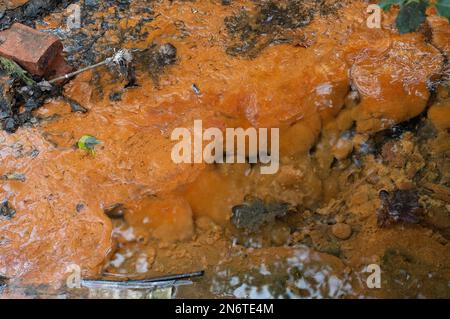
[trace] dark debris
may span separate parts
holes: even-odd
[[[407,190],[396,190],[392,193],[382,190],[379,195],[382,203],[381,208],[377,211],[378,223],[378,227],[384,227],[401,222],[415,224],[419,223],[421,220],[423,210],[419,202],[419,197],[416,190],[409,189]]]
[[[291,43],[295,40],[300,41],[304,46],[308,46],[308,40],[304,38],[300,39],[293,39],[289,32],[296,29],[304,27],[310,24],[316,15],[326,16],[335,13],[342,5],[344,1],[330,0],[289,0],[271,1],[257,1],[256,7],[256,11],[252,13],[244,9],[241,10],[234,15],[225,18],[225,26],[231,38],[231,42],[227,49],[227,53],[231,55],[240,55],[253,58],[266,47],[272,44],[283,43]]]
[[[8,282],[8,278],[4,276],[0,275],[0,294],[7,286]]]
[[[43,90],[36,85],[28,86],[19,80],[6,75],[0,70],[0,120],[1,128],[7,132],[12,133],[16,131],[18,127],[28,123],[33,123],[38,120],[33,116],[32,111],[42,106],[47,98],[61,95],[61,89],[57,87],[53,87],[51,91]],[[22,111],[20,106],[24,106]]]
[[[9,204],[7,200],[4,200],[4,201],[0,203],[0,220],[10,220],[15,216],[16,212]]]
[[[81,8],[81,18],[82,24],[81,28],[63,32],[59,29],[53,29],[48,31],[61,38],[67,55],[67,61],[77,69],[83,67],[97,63],[113,55],[115,51],[122,47],[123,42],[127,42],[132,40],[139,41],[145,40],[149,33],[141,32],[145,23],[154,19],[153,13],[151,7],[153,1],[148,1],[148,5],[140,8],[136,8],[137,12],[133,12],[133,14],[141,14],[141,19],[137,24],[123,30],[119,27],[120,21],[127,18],[130,14],[130,0],[91,0],[77,3]],[[109,8],[115,8],[114,13],[109,13],[100,17],[96,16],[98,12],[107,12]],[[117,41],[104,40],[110,38],[104,33],[111,32],[117,37]]]
[[[258,198],[250,196],[247,196],[243,204],[232,207],[232,215],[231,222],[238,228],[244,229],[252,231],[256,230],[264,224],[274,221],[277,218],[285,216],[291,209],[291,206],[287,203],[283,203],[272,201],[264,201]]]
[[[86,108],[81,105],[76,101],[73,99],[66,96],[63,96],[63,98],[70,106],[72,112],[81,113],[87,113],[88,111]]]
[[[64,8],[68,7],[72,3],[78,2],[78,0],[30,0],[25,4],[15,9],[10,10],[0,13],[0,31],[10,27],[14,22],[19,22],[27,25],[31,27],[34,27],[35,22],[40,18],[46,14],[53,11],[57,8]]]
[[[136,68],[149,73],[155,85],[158,86],[159,82],[159,78],[161,74],[167,66],[174,64],[177,60],[177,51],[176,47],[169,43],[158,46],[157,44],[153,44],[148,48],[135,54]]]
[[[123,218],[125,214],[125,210],[126,210],[123,204],[121,203],[117,203],[105,208],[104,207],[104,211],[107,216],[112,219],[118,219]]]

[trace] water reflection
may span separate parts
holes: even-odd
[[[213,295],[225,297],[246,298],[335,298],[355,296],[352,286],[350,277],[345,272],[340,274],[338,270],[333,268],[320,258],[318,254],[305,247],[300,247],[292,250],[292,256],[287,258],[275,258],[272,263],[262,263],[258,266],[253,267],[249,265],[248,269],[237,269],[233,267],[221,266],[216,267],[213,275],[206,279],[210,281],[210,291]],[[201,289],[200,285],[196,286]]]

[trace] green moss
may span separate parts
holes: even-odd
[[[1,69],[9,75],[22,81],[27,85],[31,86],[36,84],[36,82],[30,77],[26,71],[21,68],[18,64],[13,61],[3,57],[0,57],[0,69]]]

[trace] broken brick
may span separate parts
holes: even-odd
[[[61,55],[57,55],[51,65],[47,68],[45,75],[44,74],[45,79],[49,80],[57,78],[69,73],[73,71],[73,67],[67,63],[63,56]],[[55,82],[56,85],[61,85],[68,81],[66,80],[68,79],[65,79]]]
[[[0,55],[15,61],[31,74],[38,76],[43,76],[47,72],[47,68],[51,65],[57,56],[61,55],[63,48],[62,42],[56,37],[52,35],[40,32],[19,23],[14,23],[11,28],[0,32]]]

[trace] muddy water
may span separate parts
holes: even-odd
[[[134,52],[138,87],[124,88],[126,84],[114,70],[101,69],[79,75],[64,87],[64,94],[88,109],[86,114],[73,113],[65,99],[52,99],[36,112],[38,123],[21,127],[15,134],[0,133],[0,175],[24,174],[25,180],[1,180],[0,194],[17,213],[11,218],[0,218],[0,273],[15,285],[48,284],[57,287],[67,278],[66,268],[75,263],[82,268],[84,277],[127,279],[203,270],[207,273],[193,285],[178,288],[177,297],[449,297],[449,248],[449,115],[448,80],[444,79],[449,27],[435,16],[429,21],[434,35],[430,38],[421,33],[398,35],[392,26],[394,16],[386,13],[381,30],[368,29],[365,24],[365,2],[327,2],[326,8],[310,2],[303,6],[292,0],[274,8],[265,2],[233,1],[227,6],[218,1],[124,1],[118,6],[82,4],[82,29],[65,31],[66,12],[62,7],[36,23],[37,28],[60,35],[67,49],[67,59],[77,66],[100,61],[118,48],[145,49],[171,43],[178,50],[175,64],[156,68],[150,50]],[[174,142],[169,138],[174,127],[191,128],[199,118],[205,127],[235,127],[280,128],[281,168],[276,175],[260,175],[258,165],[242,164],[231,165],[175,164],[170,156]],[[232,208],[245,202],[254,203],[254,197],[265,203],[282,203],[289,208],[258,226],[237,228],[232,222]],[[382,267],[381,289],[368,289],[364,269],[372,263]],[[94,155],[75,148],[76,141],[87,133],[102,141]],[[421,223],[408,224],[412,196],[394,196],[399,191],[417,195]],[[393,221],[386,227],[379,226],[377,212],[385,212]],[[119,209],[124,217],[112,220],[104,212]],[[380,200],[381,189],[390,192],[392,205]],[[395,206],[408,211],[396,220]]]

